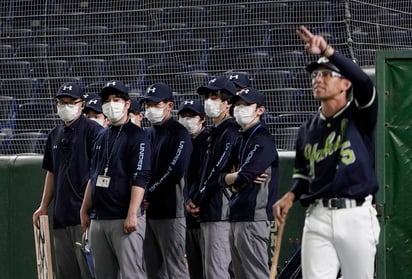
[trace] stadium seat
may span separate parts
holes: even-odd
[[[309,62],[309,58],[305,51],[298,51],[294,50],[296,51],[284,51],[276,52],[272,53],[272,58],[273,66],[276,68],[282,68],[291,70],[294,69],[298,68],[300,69],[305,67]]]
[[[187,37],[188,31],[186,24],[182,23],[165,23],[157,25],[156,25],[152,27],[151,32],[151,39],[160,40],[168,40],[183,39]]]
[[[227,42],[229,34],[228,24],[223,21],[212,21],[209,20],[205,21],[197,21],[192,24],[189,32],[188,37],[192,39],[206,39],[209,47],[224,46]]]
[[[80,28],[78,25],[74,30],[74,27],[72,33],[73,41],[86,42],[90,44],[98,42],[103,42],[103,43],[108,41],[110,37],[110,29],[106,26],[80,25]]]
[[[143,41],[148,39],[149,29],[147,25],[121,25],[111,28],[111,38],[116,41],[123,41],[132,42],[130,43],[136,42]]]
[[[14,47],[11,45],[2,45],[4,44],[0,45],[0,59],[2,60],[9,59],[13,58],[14,54]]]
[[[53,60],[49,59],[47,60],[34,62],[32,63],[33,71],[32,76],[36,78],[43,78],[58,77],[67,76],[69,72],[70,68],[68,61],[64,60]]]
[[[148,25],[149,27],[161,24],[163,23],[163,19],[164,9],[158,8],[149,9],[143,8],[145,9],[134,10],[126,12],[125,14],[121,16],[119,20],[122,21],[118,24],[120,25]]]
[[[241,71],[253,72],[258,71],[262,69],[268,69],[270,61],[270,57],[268,53],[263,51],[259,51],[255,52],[249,52],[241,54],[236,57],[233,62],[234,62],[232,70]]]
[[[70,76],[74,77],[78,77],[82,79],[86,84],[104,81],[104,77],[107,73],[107,60],[103,59],[82,59],[73,61],[71,68]]]
[[[257,3],[253,5],[250,5],[247,11],[247,16],[251,19],[265,20],[266,21],[277,24],[289,21],[288,8],[288,2],[281,3],[275,2],[263,2],[261,3]]]
[[[18,104],[37,97],[39,90],[40,82],[36,79],[4,79],[1,88],[2,94],[14,97],[14,98]]]
[[[206,85],[211,78],[211,76],[206,72],[189,72],[185,73],[182,73],[175,76],[175,78],[176,82],[173,89],[177,94],[182,95],[191,96],[192,99],[194,95],[195,96],[198,97],[196,91],[199,87]]]
[[[298,134],[299,128],[300,127],[286,127],[284,128],[280,128],[275,130],[275,140],[276,148],[279,150],[285,150],[294,151],[296,146],[296,139]]]
[[[21,132],[37,132],[46,130],[50,128],[50,123],[45,120],[46,115],[50,115],[56,112],[56,104],[54,99],[49,99],[45,100],[39,99],[34,99],[27,102],[18,105],[16,117],[16,131]]]
[[[188,25],[194,22],[198,21],[202,21],[206,20],[205,15],[206,15],[205,8],[200,6],[187,7],[183,6],[175,6],[171,8],[164,8],[163,13],[162,22],[160,23],[165,24],[182,23]],[[206,19],[209,20],[209,18]]]
[[[92,44],[91,43],[90,52],[90,56],[94,58],[97,58],[106,59],[124,56],[127,52],[128,45],[127,42],[123,41],[109,41],[105,42],[96,42]]]
[[[354,54],[357,61],[360,66],[374,66],[376,62],[376,49],[365,49],[357,48],[355,49],[354,50]]]
[[[300,24],[306,24],[316,22],[324,23],[325,27],[330,28],[331,24],[332,14],[332,6],[330,1],[292,1],[288,3],[288,17],[295,22],[297,22]]]
[[[145,83],[144,81],[145,88],[149,87],[152,84],[159,82],[163,82],[168,84],[174,91],[177,84],[176,76],[180,74],[188,72],[188,69],[186,65],[181,63],[161,63],[148,66],[145,78]]]
[[[28,78],[31,77],[32,69],[32,65],[30,62],[26,61],[6,60],[2,60],[0,66],[0,79],[5,79]]]
[[[302,113],[297,112],[293,113],[288,113],[277,115],[274,119],[273,123],[271,123],[276,129],[292,127],[299,127],[307,120],[311,118],[314,114],[315,113]]]
[[[270,43],[270,25],[268,21],[262,20],[241,20],[233,22],[231,29],[231,35],[229,38],[230,41],[229,44],[234,47],[242,47],[240,48],[248,47],[255,51],[268,51]]]
[[[11,142],[10,150],[12,154],[16,154],[33,153],[40,154],[44,153],[44,150],[47,138],[47,134],[40,132],[25,132],[19,133],[14,134]]]
[[[253,83],[254,87],[264,92],[266,91],[270,91],[283,88],[287,88],[291,87],[293,75],[290,71],[282,70],[262,70],[254,73],[253,76]]]
[[[170,50],[170,46],[169,41],[165,40],[149,40],[145,41],[140,41],[129,44],[129,55],[135,57],[144,58],[147,65],[155,64],[164,62],[166,57]]]
[[[28,28],[14,28],[8,27],[10,28],[3,28],[0,32],[1,43],[4,44],[12,45],[12,46],[16,47],[20,45],[31,43],[33,39],[33,30]]]
[[[120,80],[126,84],[130,87],[143,89],[143,84],[144,76],[146,72],[146,68],[147,66],[145,60],[142,58],[131,58],[126,57],[122,58],[116,58],[109,60],[108,71],[108,79],[113,79]]]
[[[234,62],[239,56],[239,49],[234,49],[223,46],[215,46],[210,48],[209,47],[208,56],[208,70],[212,72],[222,72],[230,70],[237,70]]]
[[[230,24],[235,21],[241,21],[247,18],[247,9],[245,5],[234,4],[231,4],[227,5],[211,5],[207,7],[207,20],[214,21],[222,21],[226,22]]]
[[[38,28],[44,25],[46,18],[42,16],[47,8],[47,2],[39,0],[20,0],[16,1],[10,1],[10,14],[12,18],[12,23],[15,27],[22,28]]]
[[[183,39],[181,40],[173,40],[170,42],[171,48],[171,56],[168,57],[170,61],[177,63],[182,63],[187,65],[190,71],[201,71],[207,69],[207,60],[208,50],[207,41],[203,39]]]
[[[32,44],[27,44],[19,45],[16,49],[16,58],[21,59],[23,59],[27,61],[40,61],[46,59],[48,59],[51,55],[52,54],[51,49],[49,44],[41,43],[30,43]]]
[[[55,45],[61,42],[62,43],[66,43],[71,40],[71,31],[69,28],[65,27],[49,27],[47,28],[43,28],[39,30],[35,31],[35,35],[34,38],[37,43],[45,43],[51,45]]]
[[[374,48],[377,46],[376,45],[380,44],[380,34],[377,33],[379,32],[373,33],[369,32],[360,30],[356,31],[354,31],[351,35],[353,41],[355,45],[360,46],[358,47],[365,49],[370,48]]]
[[[70,42],[61,42],[55,45],[54,48],[54,52],[55,56],[66,60],[71,61],[85,57],[89,55],[90,51],[90,46],[87,42],[83,42],[74,41]]]
[[[2,89],[2,93],[0,97],[0,132],[4,134],[9,135],[13,134],[14,131],[16,127],[16,119],[17,103],[14,97],[10,96],[5,96],[5,95]]]

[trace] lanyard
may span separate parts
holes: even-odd
[[[107,176],[107,174],[109,167],[109,163],[112,156],[113,155],[114,147],[119,137],[121,132],[124,125],[125,124],[122,124],[116,136],[111,148],[110,155],[109,152],[109,133],[107,133],[106,140],[106,155],[107,161],[106,166],[104,170],[104,176]]]

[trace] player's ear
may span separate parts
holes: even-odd
[[[257,115],[259,116],[263,115],[263,114],[265,111],[265,107],[263,106],[258,106],[256,110],[257,111]]]
[[[352,84],[350,80],[346,79],[343,80],[344,91],[347,91],[351,88]]]

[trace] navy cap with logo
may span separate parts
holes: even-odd
[[[172,89],[166,84],[162,82],[157,83],[153,84],[146,89],[146,93],[140,101],[141,104],[150,101],[157,103],[158,103],[162,101],[169,101],[173,100],[173,96]]]
[[[89,94],[86,100],[85,106],[83,110],[85,113],[89,110],[92,110],[98,113],[102,113],[102,105],[101,98],[96,94]]]
[[[205,86],[199,87],[197,90],[198,94],[202,95],[208,93],[212,91],[224,90],[228,92],[233,95],[236,93],[236,87],[234,83],[228,78],[223,76],[220,76],[209,81],[209,83]]]
[[[191,111],[202,117],[202,118],[206,116],[205,115],[204,106],[203,106],[201,101],[200,100],[188,99],[190,100],[186,100],[180,104],[178,112],[178,115],[186,111]]]
[[[64,83],[59,89],[55,97],[57,98],[64,97],[70,97],[76,99],[84,99],[82,87],[75,83]]]
[[[237,86],[243,88],[251,86],[251,81],[248,73],[246,72],[229,72],[228,74],[228,78]]]
[[[265,98],[263,94],[259,91],[256,89],[252,87],[247,87],[243,89],[236,93],[236,95],[231,98],[230,102],[233,104],[237,102],[240,99],[244,101],[249,104],[256,104],[259,106],[264,106],[265,104]]]
[[[129,98],[129,92],[128,88],[124,85],[124,83],[118,80],[112,80],[114,81],[109,81],[102,89],[99,94],[101,98],[103,101],[106,100],[109,95],[115,94],[119,94],[128,100]]]
[[[136,100],[138,99],[133,99],[132,98],[130,107],[128,111],[129,113],[131,112],[135,114],[138,113],[143,112],[143,110],[141,104]]]
[[[319,68],[323,67],[329,69],[338,73],[341,73],[339,69],[328,59],[325,57],[321,57],[315,62],[313,62],[306,66],[306,70],[310,73]]]

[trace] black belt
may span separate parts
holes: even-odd
[[[328,199],[320,199],[316,200],[314,204],[316,205],[320,205],[329,209],[336,209],[351,208],[360,206],[364,203],[365,199],[360,199],[338,198],[332,198]]]

